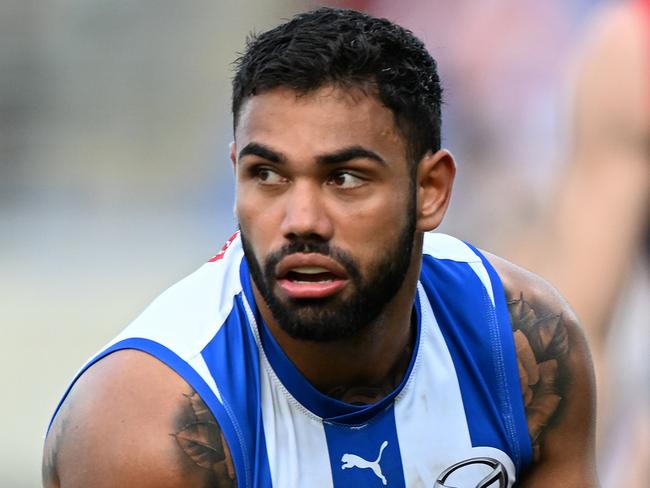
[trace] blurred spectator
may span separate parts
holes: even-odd
[[[530,268],[546,277],[560,289],[577,311],[591,342],[599,384],[599,434],[601,477],[604,486],[650,487],[650,471],[647,466],[650,455],[650,378],[648,363],[648,320],[650,316],[650,138],[650,0],[637,0],[608,6],[595,20],[578,61],[571,108],[572,126],[568,163],[559,176],[559,188],[545,224],[526,247]]]

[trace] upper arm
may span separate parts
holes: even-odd
[[[537,268],[558,286],[576,309],[585,327],[598,341],[604,338],[609,315],[631,261],[638,253],[647,227],[650,205],[650,56],[645,19],[634,10],[634,2],[622,2],[603,12],[592,29],[578,63],[578,71],[573,88],[571,150],[559,186],[547,227],[539,237],[539,254]]]
[[[594,442],[595,396],[593,369],[587,344],[574,313],[557,291],[537,276],[494,256],[488,256],[503,281],[514,334],[523,397],[529,432],[534,450],[534,463],[522,481],[524,487],[543,486],[588,487],[597,485]]]
[[[45,487],[104,487],[122,486],[155,487],[225,487],[236,486],[234,470],[227,445],[219,427],[209,410],[196,392],[172,370],[154,358],[138,351],[126,350],[111,354],[88,369],[77,381],[57,414],[46,440],[43,462],[43,482]]]

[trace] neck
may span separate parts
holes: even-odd
[[[383,341],[382,346],[373,351],[370,345],[358,347],[333,363],[337,366],[332,369],[332,363],[327,356],[322,357],[322,363],[328,373],[328,378],[318,374],[321,384],[316,387],[324,393],[332,397],[348,403],[357,404],[368,404],[376,402],[390,394],[400,383],[406,373],[412,355],[416,334],[414,315],[410,325],[404,328],[405,333],[397,340]],[[367,367],[358,367],[363,364]],[[390,333],[385,336],[390,337]]]
[[[413,303],[421,261],[414,259],[401,288],[386,306],[378,318],[355,336],[345,340],[330,342],[307,341],[290,337],[277,323],[255,286],[253,286],[256,301],[269,330],[285,353],[311,384],[321,392],[345,402],[362,404],[373,403],[385,397],[398,386],[407,371],[416,337]]]

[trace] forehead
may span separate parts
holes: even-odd
[[[304,94],[285,88],[278,88],[250,97],[243,103],[235,135],[237,146],[242,147],[250,142],[263,143],[288,154],[317,153],[325,153],[348,146],[362,145],[378,152],[387,159],[405,158],[405,141],[395,122],[394,114],[374,95],[359,88],[344,88],[332,86],[326,86]]]

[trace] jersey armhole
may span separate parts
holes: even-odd
[[[498,342],[494,347],[499,349],[495,353],[500,354],[503,362],[502,374],[505,385],[504,391],[499,392],[500,409],[510,432],[512,447],[516,457],[517,472],[520,472],[531,464],[533,455],[531,439],[529,434],[522,393],[520,389],[519,372],[511,320],[507,305],[505,290],[498,274],[493,266],[480,250],[468,243],[465,243],[481,260],[488,274],[492,288],[494,303],[498,324]]]
[[[246,461],[246,455],[243,445],[243,437],[235,419],[226,405],[222,403],[213,390],[192,366],[170,349],[152,340],[143,338],[129,338],[116,343],[102,351],[85,364],[70,383],[58,404],[51,418],[47,429],[48,433],[56,416],[75,383],[87,369],[102,359],[113,353],[121,350],[132,349],[146,353],[161,361],[185,380],[199,395],[209,408],[223,434],[233,460],[238,486],[251,486],[249,465]]]

